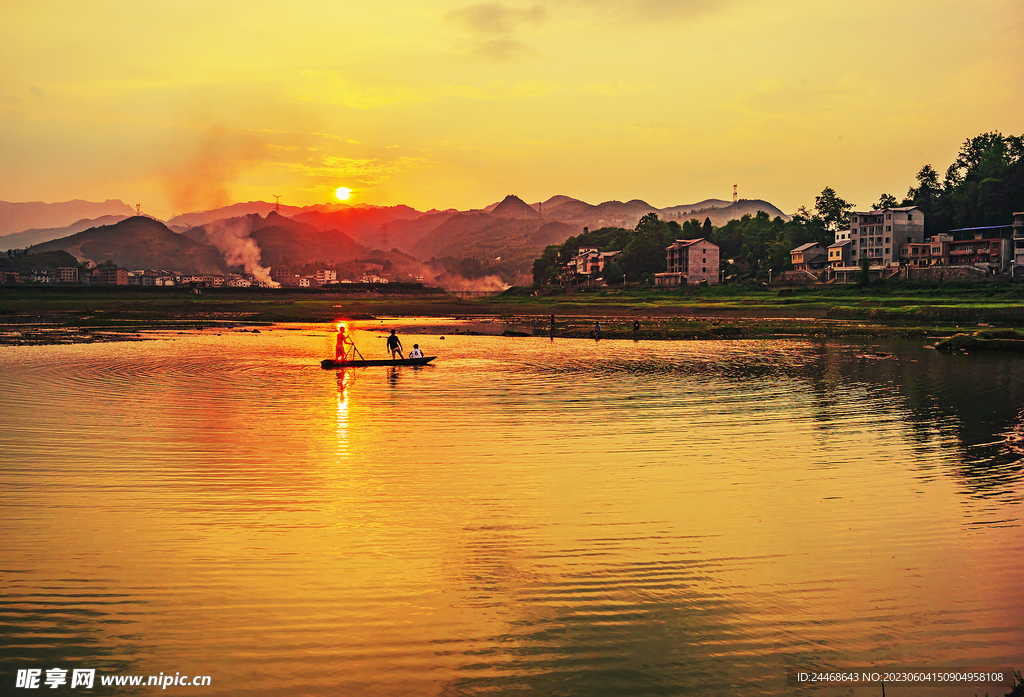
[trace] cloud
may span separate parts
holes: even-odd
[[[538,28],[548,20],[548,13],[542,5],[535,5],[526,9],[510,8],[496,2],[469,6],[451,11],[444,18],[457,25],[475,39],[468,52],[473,56],[494,62],[504,62],[533,52],[524,41],[516,37],[517,33],[533,28]]]
[[[638,22],[643,23],[673,19],[685,19],[704,14],[712,14],[731,4],[730,0],[561,0],[566,6],[578,8],[589,14],[595,14],[610,21],[621,22]]]
[[[549,18],[543,6],[537,5],[527,9],[517,9],[509,8],[495,2],[470,6],[448,12],[446,18],[457,23],[470,32],[488,36],[504,37],[518,30],[524,25],[539,26]]]

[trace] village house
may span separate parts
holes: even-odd
[[[337,283],[337,271],[332,269],[321,269],[316,272],[315,279],[317,285],[323,285],[329,283]],[[300,279],[300,286],[302,285]]]
[[[678,240],[666,248],[667,272],[655,274],[655,285],[667,287],[705,282],[715,284],[720,282],[719,266],[720,252],[719,246],[705,238]]]
[[[1012,225],[991,226],[951,230],[949,234],[954,236],[949,248],[950,265],[971,265],[986,269],[993,273],[1001,273],[1010,269],[1013,256]]]
[[[848,237],[845,239],[839,240],[828,247],[828,265],[832,270],[840,268],[851,266],[854,261],[852,257],[852,243]]]
[[[1001,273],[1009,271],[1013,261],[1013,229],[1011,225],[955,229],[945,233],[934,235],[923,243],[903,243],[900,249],[900,260],[907,266],[917,268],[936,266],[971,266],[993,273]]]
[[[580,247],[578,252],[569,262],[566,269],[570,274],[574,273],[582,275],[596,275],[602,273],[607,265],[611,263],[620,255],[622,250],[602,252],[596,247]]]
[[[1024,267],[1024,212],[1015,212],[1012,225],[1012,234],[1014,246],[1013,256],[1014,260],[1014,267]]]
[[[77,283],[79,280],[79,271],[78,267],[59,267],[57,270],[57,278],[62,283]]]
[[[809,272],[818,271],[825,267],[827,263],[827,252],[819,243],[811,242],[791,250],[791,262],[795,271],[805,271]]]

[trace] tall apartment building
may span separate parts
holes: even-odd
[[[850,228],[851,256],[855,262],[864,256],[868,257],[872,265],[877,266],[892,264],[900,259],[900,245],[924,242],[924,214],[915,206],[868,211],[856,211],[851,214]]]
[[[115,267],[100,267],[93,270],[93,274],[98,277],[99,283],[103,285],[128,285],[129,278],[127,269]]]
[[[704,281],[710,284],[719,284],[720,252],[719,247],[705,238],[677,240],[670,246],[666,248],[667,273],[655,274],[655,284],[659,286],[668,286],[694,284]]]

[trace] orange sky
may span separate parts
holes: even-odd
[[[945,170],[964,139],[988,130],[1024,134],[1024,4],[1017,0],[857,2],[706,0],[549,0],[539,3],[387,0],[371,4],[298,0],[283,4],[97,0],[88,3],[6,0],[0,39],[0,201],[120,198],[160,217],[256,198],[296,205],[332,201],[337,186],[353,188],[353,202],[439,207],[481,207],[513,192],[531,202],[561,193],[590,201],[641,198],[658,207],[730,196],[735,182],[742,197],[767,199],[790,213],[828,185],[859,207],[868,207],[883,191],[902,196],[923,163]]]

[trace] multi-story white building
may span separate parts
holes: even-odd
[[[677,240],[666,249],[667,272],[655,274],[655,286],[669,286],[695,284],[703,281],[712,284],[719,283],[720,250],[717,245],[704,238]]]
[[[873,266],[884,266],[899,261],[900,245],[924,242],[924,214],[916,206],[868,211],[856,211],[851,213],[850,229],[851,257],[855,261],[866,255]]]
[[[321,269],[316,272],[316,282],[320,285],[337,282],[337,271],[330,269]]]

